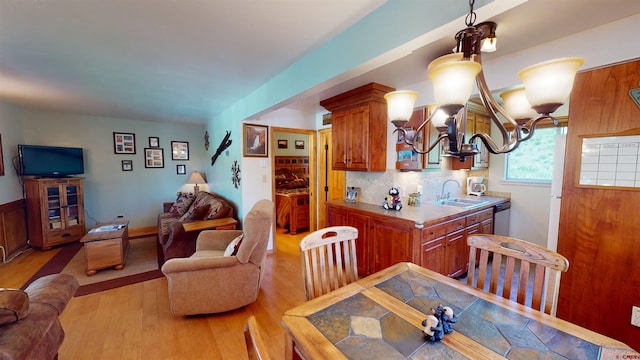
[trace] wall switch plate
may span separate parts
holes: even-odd
[[[640,327],[640,307],[636,306],[632,306],[631,321],[631,325],[633,325],[637,327]]]

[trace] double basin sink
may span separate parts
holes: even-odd
[[[481,200],[477,200],[462,198],[449,198],[428,202],[431,204],[455,207],[469,209],[467,208],[472,208],[484,205],[489,203],[489,201]]]

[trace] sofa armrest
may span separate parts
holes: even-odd
[[[29,285],[25,290],[25,291],[29,296],[30,303],[41,303],[51,305],[61,314],[69,301],[72,298],[79,286],[78,282],[73,276],[66,274],[54,274],[39,278]]]
[[[232,240],[244,232],[241,230],[203,230],[199,235],[196,241],[196,251],[203,250],[224,250]]]
[[[218,268],[230,267],[239,264],[238,259],[234,256],[223,257],[213,257],[191,258],[176,258],[168,260],[164,263],[161,270],[165,275],[173,273],[204,270],[208,270]]]

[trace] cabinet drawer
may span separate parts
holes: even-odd
[[[466,226],[469,226],[473,224],[479,223],[485,220],[494,218],[493,217],[493,208],[489,208],[489,209],[484,210],[474,213],[470,215],[466,216]]]
[[[446,235],[447,231],[447,223],[443,223],[441,224],[435,225],[422,230],[422,244],[424,244],[435,239],[440,238]]]
[[[463,217],[448,222],[446,223],[447,227],[447,233],[452,233],[459,230],[464,229],[466,226],[465,218]]]
[[[72,241],[78,240],[82,238],[84,234],[84,230],[83,226],[77,226],[72,228],[66,229],[59,231],[54,231],[50,232],[47,236],[47,245],[55,245]]]

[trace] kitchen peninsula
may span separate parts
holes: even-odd
[[[381,270],[400,262],[412,262],[450,277],[457,277],[466,274],[469,252],[466,242],[467,235],[479,233],[493,233],[493,207],[498,204],[509,202],[510,198],[484,196],[467,198],[482,201],[479,205],[464,207],[440,205],[427,202],[418,207],[405,206],[400,211],[386,210],[380,205],[335,200],[327,203],[327,220],[329,226],[347,225],[357,228],[359,232],[356,248],[358,260],[358,272],[361,277]]]

